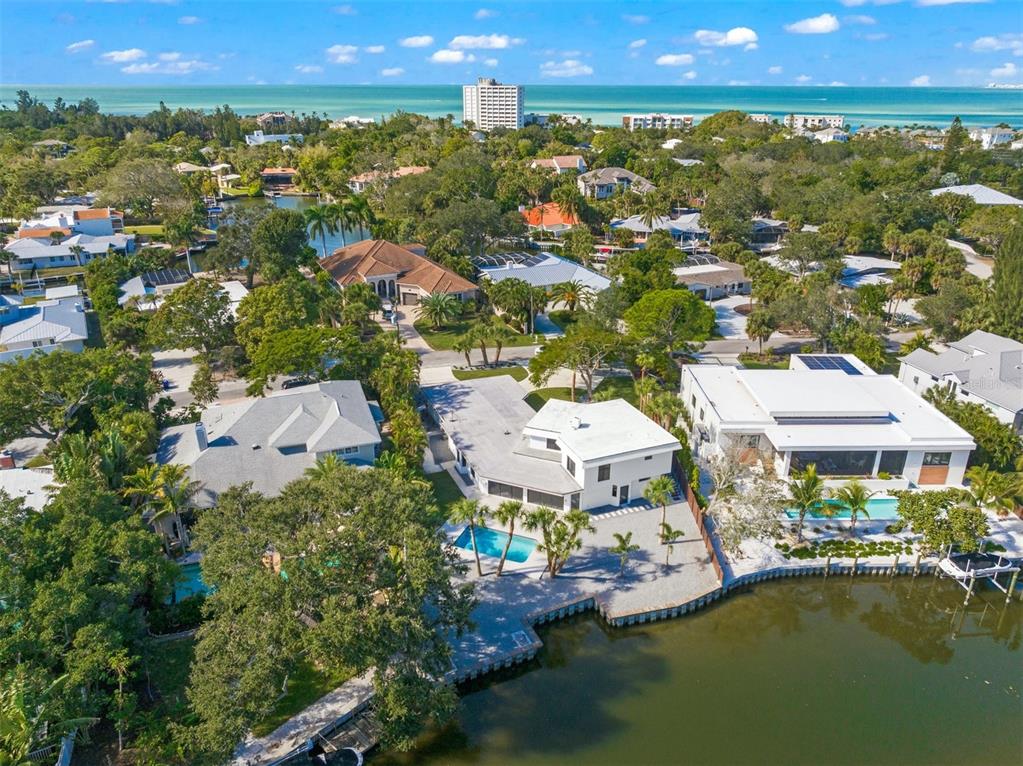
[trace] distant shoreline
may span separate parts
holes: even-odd
[[[655,86],[526,84],[525,107],[527,112],[578,114],[598,125],[620,125],[623,114],[657,112],[692,114],[698,118],[727,109],[766,113],[779,119],[789,112],[843,114],[850,126],[915,125],[946,127],[956,114],[968,126],[989,126],[1001,123],[1023,127],[1023,100],[1018,89],[1003,87],[940,88],[828,86]],[[436,117],[461,115],[461,85],[182,85],[58,85],[0,84],[0,105],[12,108],[18,90],[24,89],[49,104],[58,96],[69,102],[94,97],[102,112],[117,115],[141,115],[157,109],[162,100],[170,109],[191,108],[209,111],[228,103],[237,113],[247,115],[276,110],[326,114],[335,119],[352,115],[379,119],[400,110]]]

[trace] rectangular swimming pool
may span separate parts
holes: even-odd
[[[475,531],[476,542],[480,554],[496,558],[500,558],[509,537],[506,532],[477,527]],[[507,558],[508,561],[519,563],[526,561],[536,548],[538,542],[534,539],[517,535],[513,535]],[[455,541],[456,546],[472,551],[472,539],[469,527],[466,527]]]
[[[899,519],[897,511],[899,499],[891,497],[876,497],[867,501],[867,511],[870,520],[883,520],[890,521]],[[817,511],[807,514],[807,518],[818,519],[849,519],[851,515],[849,510],[845,508],[836,500],[826,500],[825,502],[834,513],[830,515]],[[798,519],[798,511],[790,508],[785,510],[786,516],[791,519]],[[863,516],[858,516],[858,520],[863,520]]]

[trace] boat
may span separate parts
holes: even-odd
[[[969,553],[950,554],[939,561],[939,567],[944,574],[957,579],[984,578],[991,578],[1003,573],[1012,573],[1020,571],[1019,565],[999,554],[975,552]]]

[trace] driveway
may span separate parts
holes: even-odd
[[[443,350],[432,350],[413,325],[416,317],[417,309],[405,307],[397,309],[398,330],[407,348],[413,350],[419,355],[422,368],[463,366],[465,362],[465,355],[459,352]],[[525,364],[535,355],[538,346],[523,346],[521,347],[503,347],[500,360]],[[479,360],[479,351],[475,350],[471,355],[476,364]]]

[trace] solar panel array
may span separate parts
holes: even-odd
[[[710,265],[720,263],[720,258],[710,253],[693,253],[686,258],[685,262],[683,262],[682,267],[688,267],[700,265]]]
[[[839,370],[844,372],[848,375],[862,375],[861,371],[859,370],[846,359],[841,356],[836,356],[824,355],[820,356],[812,355],[798,355],[799,360],[809,369],[814,370]]]
[[[500,267],[512,265],[533,266],[537,265],[548,259],[548,254],[542,253],[509,252],[487,254],[472,258],[475,265],[481,268],[490,267]]]

